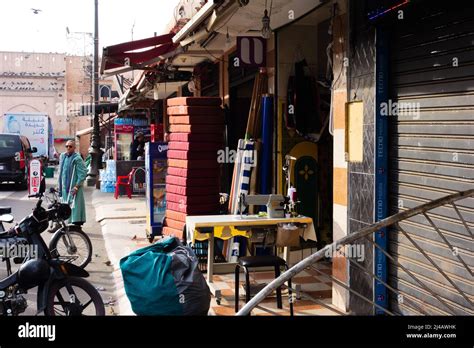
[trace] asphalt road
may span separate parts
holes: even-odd
[[[116,299],[112,274],[113,269],[109,264],[108,259],[103,240],[100,223],[95,222],[95,211],[90,203],[91,200],[86,193],[86,209],[87,221],[83,228],[91,239],[93,246],[92,260],[86,268],[90,275],[87,280],[95,286],[99,291],[106,306],[106,314],[111,315],[118,314],[118,309],[114,304]],[[0,184],[0,206],[10,206],[12,209],[12,214],[15,218],[15,221],[19,221],[24,217],[32,212],[37,200],[33,198],[28,198],[28,190],[17,191],[13,184]],[[37,287],[29,290],[25,297],[28,302],[28,309],[20,315],[36,315],[36,301]],[[6,264],[0,260],[0,280],[6,277]],[[47,244],[53,235],[46,231],[41,234]],[[47,179],[47,189],[56,185],[56,179]],[[18,265],[13,265],[14,270],[18,268]],[[9,228],[10,224],[5,224],[5,228]]]

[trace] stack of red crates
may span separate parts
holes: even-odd
[[[167,203],[165,225],[162,234],[175,236],[182,239],[186,215],[206,215],[219,213],[219,174],[218,151],[223,145],[224,115],[220,98],[198,97],[180,97],[167,100],[167,113],[169,117],[170,131],[167,156],[168,156],[168,170],[166,180],[166,195]]]

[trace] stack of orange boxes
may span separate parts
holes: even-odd
[[[166,195],[167,203],[165,224],[163,234],[183,238],[183,231],[186,215],[207,215],[219,213],[219,174],[218,151],[223,145],[224,117],[220,98],[198,97],[180,97],[167,100],[170,129],[168,153],[168,170],[166,180]]]

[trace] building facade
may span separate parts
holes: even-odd
[[[55,136],[70,136],[70,125],[67,112],[63,107],[64,103],[67,99],[66,58],[65,54],[55,53],[2,52],[0,52],[0,114],[19,112],[39,112],[48,114],[51,118]]]
[[[302,160],[294,164],[292,181],[298,185],[305,214],[313,217],[318,234],[319,245],[306,244],[289,262],[295,263],[327,243],[339,240],[391,215],[456,192],[466,191],[474,186],[473,127],[473,38],[472,3],[464,2],[464,7],[451,8],[443,2],[419,1],[415,2],[359,0],[311,1],[275,1],[270,23],[273,31],[266,43],[266,91],[274,96],[274,128],[272,193],[287,193],[281,170],[286,156],[290,155]],[[423,254],[396,228],[384,229],[373,234],[370,241],[360,242],[365,254],[361,264],[429,314],[447,314],[446,308],[440,306],[436,295],[451,307],[451,313],[473,314],[474,285],[472,276],[473,252],[472,229],[474,225],[474,204],[472,198],[460,202],[458,209],[466,219],[460,220],[454,208],[444,207],[429,214],[439,230],[434,229],[430,220],[418,217],[399,223],[428,257]],[[190,18],[194,26],[187,33],[185,25],[179,41],[188,51],[172,54],[166,61],[177,70],[193,68],[192,84],[184,86],[196,96],[220,96],[228,113],[226,120],[230,147],[236,148],[236,140],[244,137],[258,69],[239,66],[235,37],[261,36],[264,3],[226,0],[212,15]],[[344,256],[332,259],[332,276],[356,291],[358,296],[333,281],[331,302],[340,309],[357,314],[380,314],[371,302],[402,314],[421,314],[401,301],[380,282],[351,264]],[[318,101],[320,128],[306,133],[290,122],[294,80],[298,69],[310,87],[317,83],[317,95],[298,94],[298,98],[313,98]],[[390,260],[373,245],[373,241],[392,255]],[[435,292],[430,293],[415,279],[423,279]],[[176,95],[181,96],[185,87],[175,88]],[[163,88],[158,82],[153,88]],[[440,273],[438,267],[444,270],[446,276]]]
[[[68,139],[74,139],[77,132],[91,126],[91,115],[82,115],[81,107],[92,103],[93,88],[92,81],[92,58],[88,56],[74,56],[58,53],[0,52],[0,114],[20,112],[39,112],[48,114],[51,118],[56,145],[59,147],[57,151],[62,151],[61,144]],[[101,101],[111,102],[113,95],[112,79],[99,80]],[[0,130],[4,126],[0,124]]]

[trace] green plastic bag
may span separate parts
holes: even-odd
[[[179,301],[178,291],[171,271],[172,257],[170,253],[177,247],[179,242],[174,238],[170,238],[138,250],[125,257],[120,260],[120,266],[122,273],[126,294],[131,303],[133,312],[138,315],[183,315],[183,311],[182,306]]]

